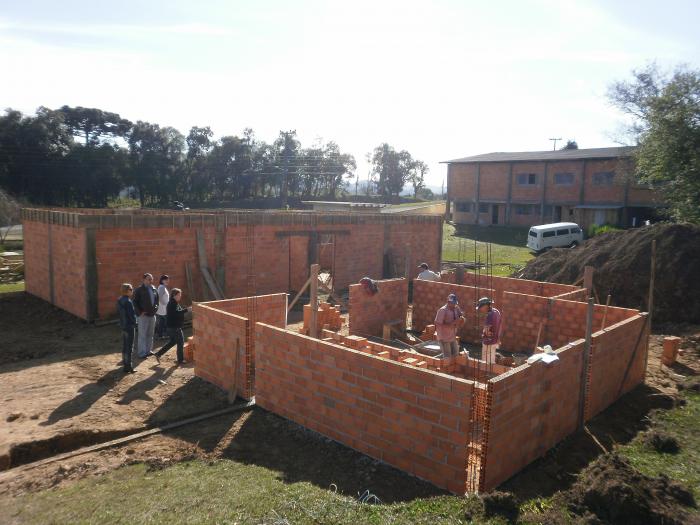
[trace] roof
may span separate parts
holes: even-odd
[[[585,204],[583,205],[578,205],[573,208],[578,209],[592,209],[596,210],[615,209],[619,209],[624,207],[622,205],[606,204]]]
[[[578,224],[570,222],[561,222],[559,223],[553,223],[533,226],[530,228],[536,230],[543,229],[571,227],[578,227]]]
[[[635,147],[615,147],[561,150],[551,151],[507,152],[495,152],[477,155],[445,161],[443,163],[501,162],[518,161],[572,160],[589,159],[603,159],[630,156]]]

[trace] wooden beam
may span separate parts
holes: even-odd
[[[202,266],[200,269],[204,279],[213,295],[216,300],[220,300],[224,299],[224,295],[219,288],[218,285],[207,268]]]
[[[594,267],[588,265],[584,267],[584,276],[583,287],[587,289],[587,297],[591,297],[593,293],[593,285]]]
[[[292,309],[296,303],[309,286],[311,282],[312,277],[309,277],[303,286],[292,300],[287,309],[287,313],[289,313]]]
[[[185,261],[185,268],[186,280],[190,297],[190,301],[196,301],[195,295],[195,291],[194,289],[192,275],[190,266],[189,261]]]
[[[310,277],[311,281],[310,286],[310,305],[311,309],[309,333],[310,337],[316,338],[318,334],[317,325],[318,303],[318,289],[319,281],[318,276],[320,268],[320,264],[313,264],[311,267],[311,273]]]
[[[611,295],[609,294],[608,293],[607,297],[604,311],[600,330],[603,330],[605,327],[608,310],[610,303],[611,299]]]

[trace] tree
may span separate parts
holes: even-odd
[[[10,231],[10,227],[19,223],[20,215],[20,208],[19,203],[5,192],[0,189],[0,244],[4,243]]]
[[[566,144],[560,149],[563,150],[575,150],[579,149],[579,147],[576,141],[574,140],[567,140]]]
[[[414,198],[418,198],[418,194],[425,186],[425,175],[429,170],[428,166],[422,161],[417,160],[413,162],[410,170],[409,179],[413,187],[414,191]]]
[[[612,103],[630,117],[629,132],[638,144],[635,154],[637,179],[642,183],[651,185],[661,191],[668,205],[671,216],[676,220],[700,222],[700,71],[679,67],[670,75],[661,73],[654,64],[641,71],[634,71],[632,80],[619,82],[612,85],[608,95]]]
[[[176,194],[181,185],[183,172],[182,163],[185,142],[182,134],[172,127],[164,127],[146,122],[138,121],[133,127],[128,141],[130,166],[128,181],[137,188],[141,205],[144,206],[147,200],[165,202]]]
[[[193,126],[190,130],[186,139],[187,149],[187,153],[185,162],[186,180],[186,189],[188,194],[196,197],[198,201],[203,201],[210,188],[210,173],[207,163],[207,158],[213,146],[211,139],[213,133],[210,127],[201,127]]]
[[[410,171],[414,161],[409,153],[404,150],[398,152],[387,143],[383,143],[374,150],[372,158],[372,172],[374,176],[379,194],[385,197],[390,196],[398,196],[402,190],[409,177]]]
[[[108,138],[126,137],[132,126],[132,122],[121,118],[119,114],[104,111],[96,108],[72,107],[65,105],[55,112],[62,116],[63,121],[70,131],[72,135],[83,137],[85,146],[99,144],[101,140]]]

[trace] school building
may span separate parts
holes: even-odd
[[[622,227],[636,226],[648,219],[654,219],[663,203],[658,192],[637,183],[633,176],[633,147],[610,147],[602,148],[525,152],[495,152],[446,161],[448,168],[447,214],[455,223],[464,224],[529,226],[539,224],[564,221],[576,222],[585,229],[592,225],[609,224]]]

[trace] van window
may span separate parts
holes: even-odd
[[[556,232],[553,230],[549,231],[544,231],[542,237],[545,238],[550,237],[554,237]]]
[[[530,230],[529,232],[529,236],[536,238],[539,236],[535,230]]]
[[[577,228],[572,228],[571,231],[572,234],[578,234],[582,232],[582,230],[580,228],[576,227]]]
[[[563,235],[568,235],[569,233],[569,229],[567,228],[563,229],[560,229],[556,230],[556,234],[560,236]]]

